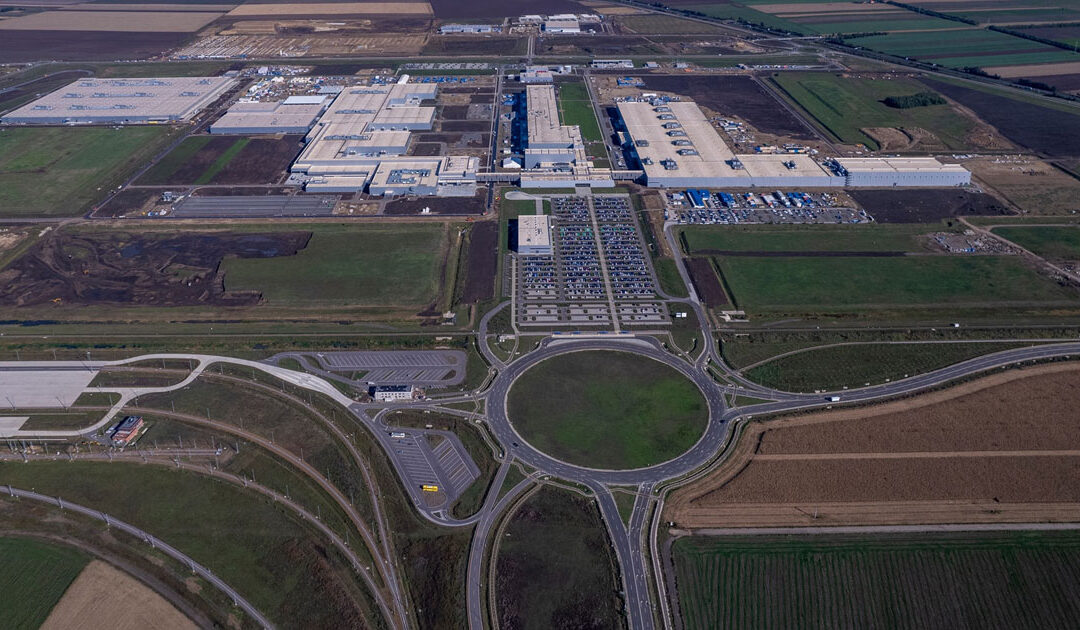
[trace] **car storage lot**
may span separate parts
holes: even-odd
[[[620,326],[669,324],[667,309],[656,299],[658,295],[653,271],[627,196],[563,197],[551,198],[553,254],[520,256],[516,258],[518,289],[517,317],[520,326],[613,326],[617,317]]]

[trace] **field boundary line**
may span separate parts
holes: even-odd
[[[954,524],[841,526],[791,527],[708,528],[685,530],[674,533],[675,538],[694,535],[709,536],[734,536],[781,535],[800,534],[804,535],[825,534],[884,534],[954,532],[959,533],[978,532],[1027,531],[1071,531],[1080,530],[1080,523],[974,523],[970,524]]]

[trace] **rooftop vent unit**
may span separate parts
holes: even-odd
[[[668,113],[666,114],[661,114],[656,117],[660,120],[675,120],[676,116],[673,114]]]
[[[685,131],[679,130],[674,130],[666,132],[669,137],[684,137],[687,135]]]
[[[692,146],[692,142],[685,139],[675,140],[670,143],[674,146]]]
[[[673,110],[668,106],[656,106],[658,107],[654,107],[654,112],[661,113],[669,113]]]
[[[660,162],[665,170],[678,170],[678,165],[676,161],[672,159],[665,159]]]
[[[743,163],[738,158],[734,158],[728,162],[733,170],[741,170],[745,168]]]
[[[681,124],[677,122],[667,122],[662,125],[663,128],[668,129],[674,129],[681,128]]]
[[[792,160],[793,161],[784,161],[783,164],[787,169],[792,170],[796,170],[797,166],[796,162]]]
[[[646,147],[650,146],[649,141],[645,139],[638,139],[640,140],[635,140],[634,144],[638,147]]]
[[[686,156],[690,156],[699,155],[699,153],[694,149],[680,149],[676,152],[680,155]]]

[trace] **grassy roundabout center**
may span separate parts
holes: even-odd
[[[651,466],[674,458],[688,450],[704,433],[708,419],[708,405],[696,385],[673,368],[658,361],[631,353],[616,351],[584,351],[560,355],[543,361],[523,373],[513,384],[508,395],[507,413],[517,432],[533,447],[553,457],[576,465],[604,469],[629,469]]]

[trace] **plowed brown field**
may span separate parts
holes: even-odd
[[[1080,413],[1080,364],[1067,363],[1004,372],[946,390],[870,408],[826,412],[747,424],[731,455],[709,477],[673,493],[667,502],[665,518],[682,528],[1005,522],[1080,521]]]

